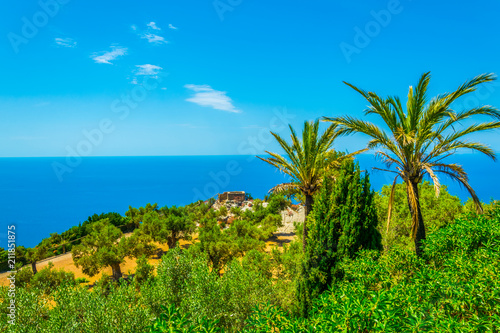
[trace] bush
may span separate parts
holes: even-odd
[[[386,249],[397,245],[412,249],[414,248],[414,243],[410,238],[411,220],[407,199],[406,186],[402,183],[396,185],[392,210],[392,215],[388,234],[387,231],[387,221],[389,200],[391,191],[391,185],[385,185],[380,192],[375,194],[375,201],[377,209],[379,222],[379,230],[383,237],[383,243]],[[464,212],[464,209],[459,198],[448,193],[446,185],[441,186],[439,197],[436,197],[434,186],[427,181],[419,184],[420,201],[423,218],[426,228],[427,234],[434,232],[454,221],[458,216]]]
[[[136,260],[137,264],[134,279],[135,282],[139,284],[144,282],[145,281],[146,281],[151,277],[154,270],[154,266],[150,265],[146,256],[144,255],[142,256],[141,256]]]
[[[70,272],[67,272],[62,269],[57,270],[53,269],[53,263],[49,262],[47,267],[46,267],[33,276],[30,283],[30,288],[36,288],[42,291],[47,294],[52,292],[60,286],[64,284],[68,284],[73,285],[76,283],[75,280],[74,273]]]
[[[246,332],[284,331],[359,332],[408,332],[421,331],[444,332],[497,332],[500,325],[500,267],[500,209],[487,216],[474,216],[462,218],[430,235],[425,243],[424,258],[419,258],[409,249],[396,246],[382,255],[376,251],[362,251],[356,259],[345,258],[341,265],[345,275],[343,280],[337,283],[314,300],[310,316],[307,320],[291,316],[282,309],[271,304],[261,304],[248,318]]]
[[[15,275],[16,281],[16,287],[25,287],[30,284],[31,280],[33,277],[33,272],[31,268],[32,267],[26,267],[19,269]]]
[[[302,316],[306,316],[311,306],[311,301],[324,291],[337,279],[342,278],[342,271],[338,264],[345,258],[353,258],[357,252],[363,249],[381,249],[381,236],[376,228],[378,221],[373,199],[374,193],[371,189],[368,174],[362,175],[358,165],[351,160],[347,160],[342,165],[338,176],[334,183],[328,176],[324,178],[322,187],[316,196],[312,211],[307,220],[309,231],[301,279],[299,283],[297,292]]]
[[[240,329],[253,307],[262,301],[270,300],[272,293],[272,281],[253,269],[247,269],[236,260],[225,267],[225,273],[221,277],[215,272],[210,270],[206,263],[206,259],[188,251],[175,248],[164,255],[158,269],[157,277],[154,282],[141,289],[141,293],[154,313],[163,313],[162,305],[171,305],[178,309],[183,314],[187,314],[186,319],[192,322],[199,323],[204,320],[217,321],[219,326],[232,330]]]

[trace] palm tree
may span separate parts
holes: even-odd
[[[491,148],[481,143],[468,141],[464,139],[469,134],[500,128],[500,111],[491,106],[482,106],[460,111],[453,110],[452,105],[459,97],[475,91],[478,85],[495,80],[494,74],[482,74],[466,82],[453,92],[439,95],[428,101],[427,90],[430,79],[430,72],[422,75],[416,88],[410,87],[405,111],[398,97],[381,98],[377,94],[360,89],[348,83],[344,82],[363,96],[370,103],[365,113],[378,115],[387,126],[390,132],[387,132],[373,123],[348,116],[331,118],[326,117],[322,120],[331,122],[337,126],[337,135],[347,135],[353,133],[362,133],[371,137],[367,147],[376,150],[376,155],[381,158],[387,168],[382,170],[396,174],[392,188],[387,223],[389,227],[395,185],[398,178],[402,179],[406,185],[408,205],[412,218],[412,235],[415,245],[416,254],[421,256],[422,242],[425,238],[425,228],[420,207],[418,185],[426,174],[432,179],[437,197],[440,189],[439,174],[444,174],[464,186],[470,194],[478,211],[482,212],[481,204],[473,189],[468,182],[468,175],[460,165],[448,162],[446,158],[463,149],[468,149],[482,153],[495,160],[495,153]],[[463,124],[473,116],[488,116],[494,119],[488,122],[477,122],[473,124]],[[388,170],[394,165],[396,169]]]
[[[305,215],[307,216],[311,210],[313,203],[313,195],[318,191],[325,173],[331,170],[339,167],[343,160],[350,158],[361,151],[345,155],[340,154],[331,149],[332,144],[339,134],[335,132],[336,125],[330,125],[321,136],[319,134],[319,119],[314,122],[305,121],[301,141],[297,136],[295,130],[290,126],[292,144],[288,143],[276,133],[271,132],[285,152],[284,156],[272,152],[266,151],[271,157],[267,158],[256,157],[272,165],[291,177],[292,182],[277,185],[269,192],[275,192],[292,191],[296,193],[302,193],[305,197]],[[307,233],[307,229],[306,222],[304,222],[303,231],[303,247],[305,251]]]

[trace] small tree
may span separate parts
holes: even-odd
[[[110,224],[108,219],[104,219],[92,224],[90,234],[83,238],[80,245],[74,246],[72,256],[76,267],[82,267],[83,273],[92,276],[96,275],[102,268],[111,266],[113,278],[118,279],[122,277],[120,265],[124,260],[129,251],[127,239],[123,235],[120,229]]]
[[[183,208],[174,207],[169,208],[165,207],[161,209],[159,213],[155,211],[150,211],[144,215],[140,229],[140,233],[148,235],[155,241],[162,243],[167,243],[169,249],[174,248],[177,242],[182,239],[187,240],[191,239],[191,234],[195,229],[196,225],[187,214]]]
[[[234,257],[238,252],[238,245],[233,241],[228,232],[223,231],[218,224],[216,219],[204,219],[200,222],[199,237],[199,242],[195,245],[197,249],[203,252],[207,255],[213,271],[219,273],[222,267]]]
[[[135,208],[129,206],[129,209],[125,214],[134,228],[138,228],[143,220],[144,216],[149,213],[152,212],[158,212],[157,203],[154,203],[152,206],[149,202],[145,207]]]
[[[322,188],[315,198],[315,204],[309,218],[310,232],[308,238],[302,271],[302,276],[298,286],[298,293],[301,315],[307,316],[312,299],[327,289],[336,279],[342,276],[339,264],[345,257],[353,258],[360,249],[381,249],[381,236],[377,229],[377,215],[373,199],[375,193],[371,190],[368,174],[362,175],[358,165],[351,160],[347,160],[342,164],[338,178],[335,182],[329,177],[325,177]]]
[[[39,246],[27,250],[26,255],[26,257],[29,263],[31,263],[33,274],[37,274],[37,268],[36,263],[41,260],[45,258],[45,255],[47,251],[47,247],[39,245]]]

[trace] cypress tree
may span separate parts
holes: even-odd
[[[310,228],[302,269],[302,276],[298,283],[297,293],[299,300],[299,306],[302,316],[307,316],[313,299],[326,290],[337,279],[342,278],[342,272],[338,266],[344,257],[353,258],[360,249],[382,249],[381,236],[376,227],[378,223],[376,209],[374,203],[374,193],[371,189],[368,174],[361,172],[358,164],[351,160],[347,160],[342,165],[338,175],[334,181],[331,177],[325,177],[321,189],[315,198],[315,203],[312,211],[308,218],[308,224]]]

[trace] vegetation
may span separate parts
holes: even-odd
[[[475,91],[480,84],[493,81],[495,77],[491,74],[482,74],[463,84],[455,91],[437,96],[428,103],[427,90],[430,79],[430,73],[424,73],[415,89],[410,87],[405,112],[399,98],[390,96],[384,99],[373,92],[368,92],[347,83],[351,87],[362,95],[370,105],[365,114],[374,114],[380,117],[383,123],[389,128],[390,134],[375,124],[348,116],[323,119],[337,126],[337,135],[356,133],[362,133],[371,137],[367,147],[371,149],[381,148],[375,152],[384,162],[388,169],[395,164],[395,170],[383,169],[395,174],[393,188],[399,177],[404,181],[407,191],[408,206],[412,217],[412,234],[417,255],[422,253],[423,240],[427,237],[421,208],[418,184],[422,182],[425,175],[431,176],[437,197],[440,191],[439,174],[443,174],[458,182],[468,190],[479,211],[481,211],[480,202],[469,183],[467,174],[460,165],[448,162],[446,158],[459,150],[466,149],[482,153],[494,159],[496,154],[490,147],[478,142],[470,142],[465,140],[469,134],[500,128],[500,111],[490,106],[484,106],[456,112],[452,108],[452,104],[460,97]],[[471,125],[463,123],[475,116],[488,116],[494,119],[490,122],[477,122]],[[390,221],[391,205],[389,207],[388,221]]]
[[[165,207],[157,211],[150,211],[143,216],[141,226],[135,231],[149,236],[155,241],[161,243],[167,243],[169,248],[174,248],[179,240],[189,240],[196,226],[195,223],[188,215],[185,208],[178,208],[174,206],[170,208]]]
[[[412,251],[395,246],[387,252],[362,249],[354,259],[346,257],[338,264],[344,276],[313,301],[309,318],[296,317],[283,301],[281,279],[286,280],[284,270],[292,277],[297,268],[294,264],[299,257],[290,252],[295,247],[300,254],[301,244],[297,242],[275,257],[258,256],[255,252],[248,253],[242,262],[236,260],[225,266],[225,273],[220,277],[207,266],[205,259],[192,250],[173,249],[163,256],[157,275],[140,283],[140,293],[131,283],[111,283],[108,288],[96,287],[90,290],[77,285],[64,283],[47,289],[48,294],[39,288],[19,287],[16,292],[18,315],[15,326],[9,327],[11,332],[157,332],[171,328],[189,332],[243,331],[248,332],[321,331],[325,332],[348,331],[374,331],[395,332],[421,330],[430,331],[493,332],[500,326],[500,287],[498,262],[500,258],[500,210],[498,206],[486,215],[465,215],[430,234],[425,243],[423,255],[419,258]],[[7,329],[6,308],[2,306],[0,328]],[[7,288],[1,287],[0,299],[7,300]]]
[[[109,223],[108,218],[97,222],[92,225],[91,233],[81,241],[83,243],[75,247],[72,254],[74,262],[77,267],[82,267],[82,271],[89,276],[94,276],[103,268],[109,266],[112,268],[113,276],[116,280],[122,277],[120,265],[124,260],[128,253],[127,239],[123,235],[122,231]]]
[[[395,248],[382,255],[376,251],[362,251],[356,259],[346,259],[342,265],[345,275],[344,280],[337,283],[315,301],[310,318],[306,319],[291,316],[282,309],[269,303],[260,305],[248,320],[248,332],[281,332],[285,331],[304,332],[320,331],[325,332],[406,332],[423,331],[446,332],[496,332],[500,326],[500,282],[498,278],[499,270],[497,263],[500,258],[500,209],[489,216],[464,217],[432,234],[426,240],[423,255],[419,258],[408,250]]]
[[[329,172],[334,169],[339,167],[343,160],[350,158],[359,152],[348,155],[338,154],[331,148],[335,140],[339,135],[335,130],[336,126],[332,125],[327,128],[323,134],[319,135],[319,120],[313,122],[305,121],[302,136],[302,140],[299,139],[294,129],[290,126],[292,144],[288,143],[276,133],[271,133],[285,152],[284,156],[267,151],[266,152],[272,157],[266,158],[257,157],[272,165],[284,173],[291,177],[292,182],[278,185],[271,190],[271,192],[291,191],[303,193],[305,200],[305,215],[307,216],[312,209],[313,201],[313,197],[320,187],[324,174]],[[307,233],[308,227],[306,222],[303,227],[303,248],[305,251],[307,240]]]
[[[404,184],[400,183],[395,185],[393,197],[391,220],[391,224],[386,224],[390,195],[391,197],[391,186],[385,185],[375,196],[375,200],[377,208],[379,220],[379,230],[384,236],[384,244],[385,248],[391,248],[395,246],[402,247],[409,249],[414,249],[414,245],[411,241],[411,225],[412,220],[408,209],[406,187]],[[449,194],[445,185],[441,186],[439,198],[435,196],[435,188],[427,180],[418,185],[423,219],[429,232],[433,232],[451,223],[463,213],[475,211],[475,208],[470,204],[463,205],[458,197]]]
[[[304,256],[303,268],[298,293],[301,316],[307,317],[312,301],[322,293],[337,280],[342,279],[342,271],[339,266],[344,258],[354,258],[357,252],[363,249],[381,250],[381,237],[376,227],[378,222],[375,206],[373,199],[374,194],[371,189],[368,174],[361,175],[359,166],[348,160],[342,164],[339,175],[335,182],[327,178],[323,182],[323,186],[315,198],[315,204],[313,210],[308,218],[310,227],[309,239]]]

